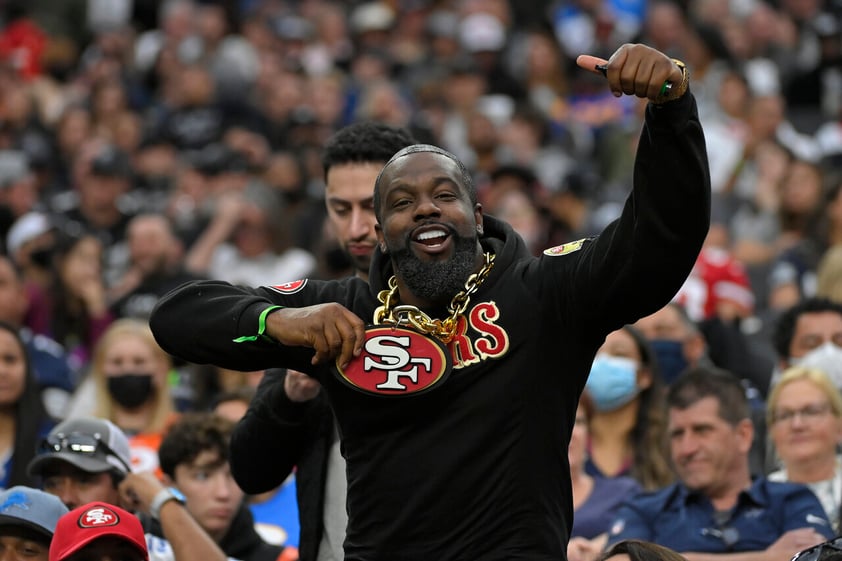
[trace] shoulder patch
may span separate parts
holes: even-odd
[[[561,256],[580,250],[587,238],[585,238],[546,249],[543,251],[544,255],[551,256]]]
[[[278,285],[271,286],[271,288],[275,290],[284,294],[293,294],[301,290],[306,284],[308,279],[303,279],[285,283]]]

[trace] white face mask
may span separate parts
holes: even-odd
[[[842,389],[842,348],[829,341],[798,358],[790,358],[790,364],[794,366],[798,366],[814,368],[824,371],[830,378],[838,388]]]

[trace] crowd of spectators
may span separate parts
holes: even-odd
[[[30,353],[21,376],[35,376],[50,420],[99,411],[133,436],[162,432],[163,422],[180,412],[210,408],[222,394],[257,385],[260,375],[169,362],[147,347],[130,322],[144,323],[159,297],[188,279],[210,278],[248,285],[276,285],[306,277],[337,278],[353,272],[325,217],[322,151],[326,139],[348,124],[368,119],[400,127],[457,155],[472,172],[484,210],[511,223],[534,252],[597,233],[616,216],[632,184],[634,152],[645,100],[612,96],[601,77],[575,67],[579,53],[608,57],[623,42],[643,42],[687,63],[706,136],[713,191],[713,224],[698,264],[675,300],[676,328],[686,334],[672,341],[640,326],[649,341],[658,340],[644,390],[630,398],[641,407],[640,419],[627,418],[637,462],[625,469],[644,488],[656,488],[672,480],[664,450],[654,454],[651,434],[634,430],[645,416],[662,433],[663,422],[653,410],[665,385],[700,357],[741,377],[763,436],[763,404],[779,367],[771,331],[782,312],[816,294],[842,303],[842,4],[839,0],[402,0],[363,1],[293,0],[5,0],[0,7],[0,316]],[[621,451],[588,444],[587,472],[597,476],[616,473],[625,460]],[[591,442],[600,442],[604,409],[588,410]],[[149,404],[142,417],[124,412],[144,397]],[[1,405],[19,417],[21,395]],[[614,338],[643,339],[636,329],[626,330]]]

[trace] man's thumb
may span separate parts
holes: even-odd
[[[597,67],[607,64],[608,61],[604,59],[590,55],[579,55],[576,60],[577,65],[582,68],[592,72],[604,75],[604,72]]]

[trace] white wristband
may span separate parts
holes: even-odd
[[[183,494],[177,489],[173,487],[168,487],[159,491],[152,500],[150,506],[150,514],[154,520],[160,521],[160,512],[163,505],[172,500],[175,500],[183,505],[187,502]]]

